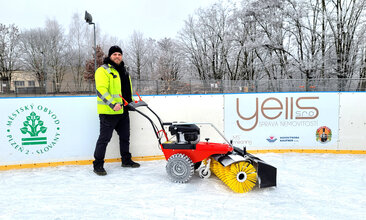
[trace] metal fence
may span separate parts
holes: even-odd
[[[144,94],[198,94],[221,93],[239,93],[248,92],[252,93],[265,92],[295,92],[318,91],[366,91],[366,79],[324,79],[308,80],[294,79],[290,80],[286,80],[240,80],[236,81],[230,80],[212,80],[202,81],[198,80],[180,81],[173,81],[169,82],[163,81],[135,81],[134,86],[137,91],[141,91]]]
[[[247,93],[270,92],[285,92],[328,91],[366,91],[366,79],[317,79],[313,80],[297,79],[285,80],[240,80],[236,81],[230,80],[205,80],[165,81],[143,80],[132,80],[134,90],[144,95],[167,94],[200,94],[223,93]],[[42,87],[23,87],[12,85],[5,81],[0,81],[0,96],[4,97],[25,96],[48,96],[71,95],[93,95],[96,93],[94,81],[85,81],[78,85],[73,82],[65,81],[59,86],[57,86],[51,82]]]

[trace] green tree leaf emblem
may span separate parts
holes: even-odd
[[[24,134],[26,134],[28,131],[29,130],[25,127],[21,128],[20,131]]]
[[[47,127],[43,127],[44,123],[41,119],[40,121],[40,116],[37,116],[35,112],[31,112],[29,116],[26,117],[26,121],[23,122],[24,127],[19,130],[24,134],[28,133],[31,137],[35,137],[39,135],[39,133],[44,133],[47,131]]]

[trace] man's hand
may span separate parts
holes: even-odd
[[[122,107],[121,106],[118,102],[114,107],[113,109],[114,111],[118,111],[121,110]]]

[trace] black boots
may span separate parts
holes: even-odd
[[[93,163],[94,170],[93,170],[97,175],[102,176],[107,175],[107,173],[103,167],[104,165],[104,160],[94,160]]]
[[[130,153],[122,153],[122,167],[127,167],[136,168],[140,167],[140,164],[133,161],[132,161]],[[104,160],[100,161],[101,160],[95,160],[94,162],[93,160],[94,173],[95,173],[100,176],[104,176],[108,174],[107,173],[105,169],[103,168],[104,164]]]
[[[104,166],[95,166],[93,171],[98,175],[100,176],[104,176],[108,174],[107,173],[103,167]]]
[[[131,155],[130,153],[123,153],[122,156],[122,167],[127,167],[136,168],[140,167],[140,164],[133,161],[132,162]]]

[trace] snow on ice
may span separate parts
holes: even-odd
[[[238,194],[233,192],[214,175],[205,180],[199,178],[197,174],[186,184],[173,183],[168,179],[165,169],[166,160],[142,162],[139,169],[122,168],[119,163],[106,163],[107,176],[97,176],[92,171],[92,166],[66,166],[4,171],[0,171],[0,219],[127,219],[333,219],[364,219],[366,212],[366,155],[314,154],[308,154],[286,153],[287,154],[256,154],[262,159],[277,168],[277,187],[261,189],[257,188],[245,194]]]

